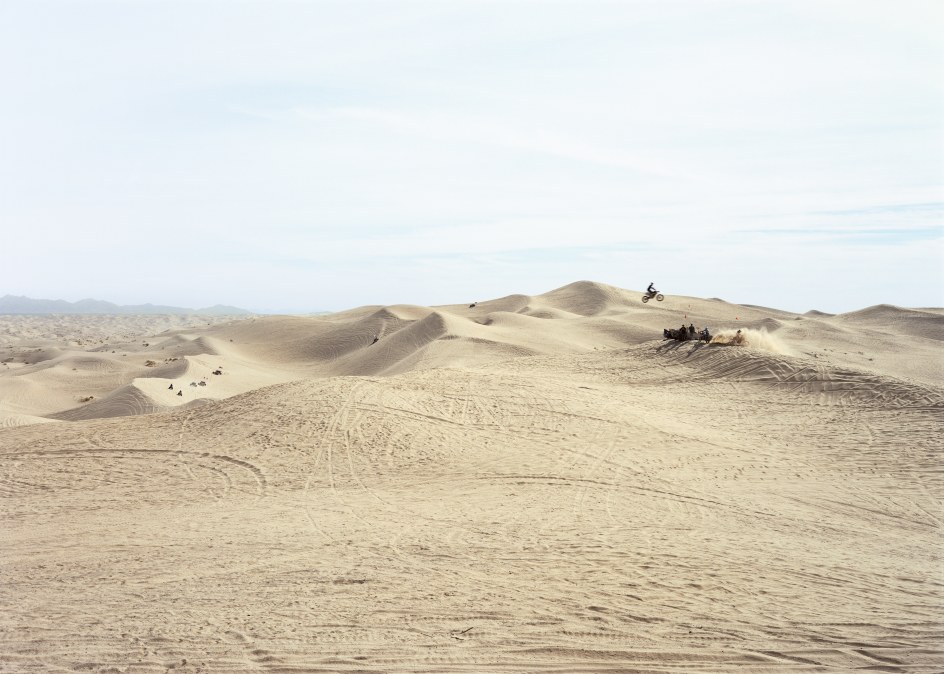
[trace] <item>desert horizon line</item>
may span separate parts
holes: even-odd
[[[408,305],[430,307],[459,305],[468,302],[486,302],[516,295],[537,296],[559,291],[571,286],[586,285],[610,287],[624,292],[645,294],[642,290],[586,279],[581,279],[538,293],[513,292],[485,299],[477,298],[453,302],[424,303],[407,301],[395,302],[370,302],[333,309],[325,308],[308,308],[278,309],[241,306],[230,302],[219,302],[198,306],[186,306],[174,303],[151,300],[119,304],[111,300],[89,297],[72,300],[5,293],[0,296],[0,315],[40,315],[69,314],[78,315],[139,314],[244,315],[318,315],[338,313],[363,307]],[[733,301],[722,298],[676,293],[670,293],[675,297],[722,302],[733,305],[769,309],[799,315],[814,313],[837,315],[857,312],[884,306],[913,310],[943,310],[944,306],[910,306],[881,301],[841,311],[825,311],[814,306],[802,311],[783,309],[772,304]]]

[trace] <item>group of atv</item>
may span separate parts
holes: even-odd
[[[682,325],[679,329],[664,329],[663,332],[664,339],[673,339],[677,341],[703,341],[707,343],[711,341],[711,336],[707,327],[698,332],[693,325],[686,326]]]

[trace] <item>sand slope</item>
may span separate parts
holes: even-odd
[[[0,370],[0,406],[8,427],[0,429],[3,601],[0,623],[0,671],[240,672],[365,671],[848,671],[932,672],[944,665],[941,434],[944,405],[939,312],[880,307],[844,315],[803,314],[684,297],[644,307],[638,293],[582,281],[547,293],[444,307],[367,307],[325,317],[268,317],[170,331],[158,339],[138,334],[125,350],[82,351],[66,342],[37,355],[29,337],[12,345],[13,360]],[[661,330],[684,322],[723,332],[746,331],[746,347],[662,341]],[[69,396],[98,390],[94,400],[75,405]]]

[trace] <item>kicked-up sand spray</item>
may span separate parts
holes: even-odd
[[[764,328],[758,329],[743,328],[739,330],[725,329],[712,336],[710,344],[714,344],[734,346],[741,346],[783,354],[789,354],[790,350],[778,337],[770,333]]]

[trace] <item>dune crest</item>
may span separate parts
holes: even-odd
[[[616,349],[659,339],[662,329],[690,324],[711,329],[714,347],[733,343],[738,328],[746,346],[787,355],[803,354],[880,373],[940,384],[944,371],[934,345],[942,339],[944,317],[938,312],[881,305],[835,316],[813,311],[801,315],[760,307],[669,295],[664,302],[641,304],[641,293],[589,281],[578,281],[539,295],[512,294],[498,299],[438,307],[405,304],[367,307],[316,317],[257,317],[172,329],[151,336],[142,330],[142,317],[130,317],[124,329],[118,316],[101,319],[123,339],[82,342],[90,333],[74,315],[63,319],[59,339],[36,339],[42,322],[35,317],[10,317],[25,330],[22,343],[7,343],[0,386],[0,417],[18,425],[33,418],[82,419],[161,412],[201,401],[213,401],[275,383],[310,377],[345,376],[393,376],[419,369],[481,366],[514,358]],[[910,359],[888,349],[916,338],[921,341],[908,344]],[[163,324],[164,317],[153,317],[155,327]],[[75,339],[63,333],[76,329]]]

